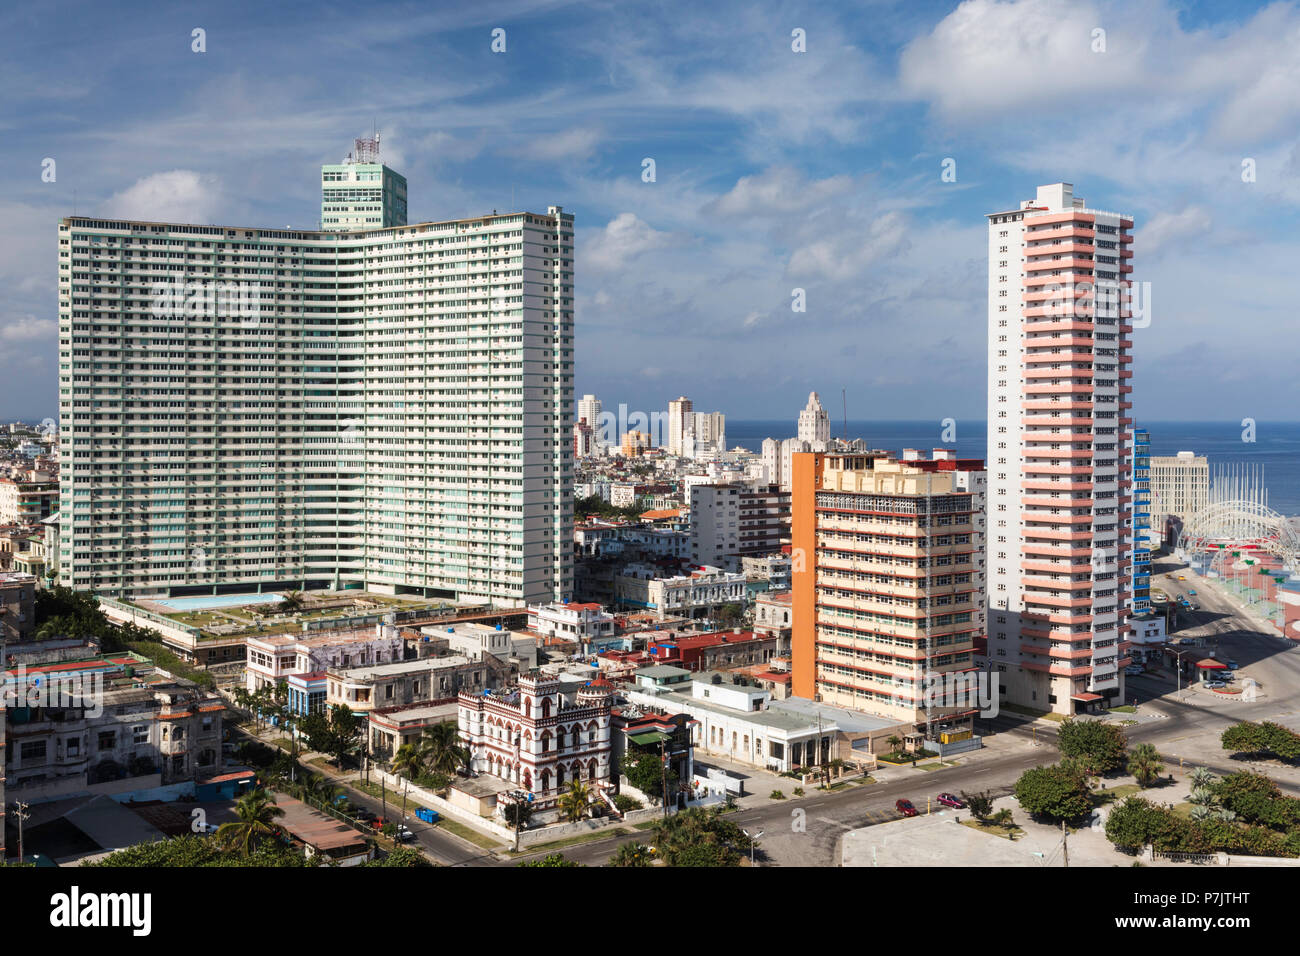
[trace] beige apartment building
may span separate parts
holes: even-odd
[[[1153,518],[1157,515],[1174,515],[1185,519],[1205,507],[1208,502],[1209,486],[1209,471],[1207,458],[1188,451],[1179,451],[1176,456],[1150,457],[1150,483]]]
[[[934,733],[970,730],[974,708],[964,705],[947,706],[927,690],[946,675],[973,672],[975,639],[984,634],[984,462],[956,457],[940,449],[928,460],[909,450],[901,461],[870,455],[811,453],[795,455],[793,473],[792,656],[794,696],[876,714],[917,726],[928,723]]]

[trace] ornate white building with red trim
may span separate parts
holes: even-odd
[[[612,788],[611,710],[614,687],[602,676],[566,693],[559,679],[545,675],[521,675],[516,686],[501,692],[459,693],[458,725],[461,742],[471,751],[470,769],[501,778],[533,794],[533,805],[540,810],[552,806],[573,780],[580,780],[594,791]]]

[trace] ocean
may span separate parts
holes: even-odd
[[[1256,422],[1253,441],[1246,441],[1240,420],[1204,422],[1141,422],[1150,434],[1152,456],[1171,456],[1184,450],[1208,457],[1212,479],[1219,466],[1246,464],[1261,466],[1263,485],[1269,490],[1268,505],[1285,516],[1300,516],[1300,422]],[[956,423],[956,443],[941,441],[943,427],[939,421],[848,421],[848,437],[865,439],[871,447],[898,451],[904,448],[954,447],[960,457],[987,458],[984,420],[962,419]],[[725,424],[728,447],[742,447],[758,453],[764,438],[784,439],[796,435],[795,419],[738,421],[729,419]],[[844,430],[844,423],[832,420],[832,435],[839,438]]]

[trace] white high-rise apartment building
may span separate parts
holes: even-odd
[[[683,396],[675,400],[670,400],[668,408],[668,450],[670,454],[679,456],[684,454],[684,439],[693,432],[693,404],[690,399]]]
[[[600,428],[600,416],[602,412],[602,404],[599,398],[591,394],[587,394],[578,400],[576,418],[578,423],[584,419],[593,431],[593,444],[596,449],[603,448],[605,443],[602,438]]]
[[[308,231],[71,218],[59,221],[61,500],[60,571],[64,584],[117,596],[157,596],[216,591],[354,586],[375,591],[518,605],[570,598],[572,581],[573,215],[553,205],[545,215],[524,212],[361,231]]]
[[[823,450],[829,442],[831,434],[829,413],[821,403],[818,393],[814,391],[810,393],[807,405],[799,412],[797,428],[797,439],[812,444],[820,443],[821,447],[814,450]]]
[[[1123,665],[1128,663],[1126,606],[1131,596],[1132,424],[1130,393],[1131,330],[1128,293],[1133,221],[1127,216],[1088,208],[1067,183],[1038,187],[1036,198],[1015,209],[989,214],[989,332],[987,573],[988,577],[988,660],[1006,691],[1004,701],[1065,714],[1093,709],[1104,699],[1123,700]]]

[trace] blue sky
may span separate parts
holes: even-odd
[[[1135,409],[1141,419],[1297,419],[1300,318],[1291,280],[1300,262],[1300,5],[1036,0],[827,4],[744,3],[135,4],[52,3],[9,7],[0,17],[0,289],[0,420],[50,416],[57,407],[56,220],[78,213],[177,221],[316,228],[319,164],[336,161],[376,122],[384,135],[384,158],[408,177],[411,221],[476,215],[492,209],[562,205],[577,217],[577,392],[651,411],[680,393],[736,419],[793,417],[812,389],[834,397],[847,387],[850,418],[983,418],[986,375],[986,213],[1016,205],[1042,183],[1068,180],[1091,205],[1135,215],[1135,280],[1151,282],[1152,326],[1135,331]],[[807,312],[790,311],[793,288],[806,289]],[[41,182],[43,158],[56,159],[57,181]],[[206,30],[206,53],[191,52],[193,28]],[[506,53],[489,48],[496,27],[506,30]],[[791,51],[793,29],[806,31],[806,53]],[[944,159],[956,160],[956,182],[940,180]],[[641,181],[645,157],[656,160],[656,182]],[[1244,159],[1254,160],[1255,182],[1242,182]],[[1095,29],[1105,29],[1105,52],[1093,51]]]

